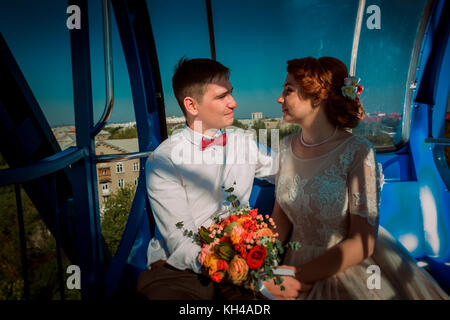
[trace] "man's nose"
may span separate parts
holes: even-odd
[[[275,100],[280,104],[283,104],[284,100],[284,98],[282,94]]]
[[[228,105],[228,107],[233,109],[237,107],[237,103],[234,98],[235,97],[230,96],[230,100],[231,99]]]

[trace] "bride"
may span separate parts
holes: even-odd
[[[354,77],[349,77],[346,65],[336,58],[324,57],[317,59],[310,57],[288,61],[287,74],[282,93],[276,102],[281,103],[284,121],[301,125],[303,132],[283,138],[280,149],[280,169],[277,176],[275,205],[272,216],[276,223],[281,241],[298,241],[301,245],[299,250],[286,252],[283,264],[295,267],[295,275],[303,287],[298,299],[448,299],[447,295],[428,274],[420,269],[407,251],[391,237],[387,231],[378,225],[380,194],[379,174],[375,159],[375,151],[368,140],[350,133],[346,129],[356,127],[365,114],[358,97],[363,88]]]

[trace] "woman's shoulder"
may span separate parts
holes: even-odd
[[[358,149],[367,151],[367,152],[375,148],[374,147],[373,145],[368,139],[358,135],[351,134],[350,138],[348,139],[351,139],[350,142],[351,145]]]
[[[371,142],[365,138],[358,135],[349,134],[347,140],[345,141],[346,145],[342,150],[342,152],[339,158],[343,166],[348,169],[357,166],[358,163],[362,163],[374,150]]]

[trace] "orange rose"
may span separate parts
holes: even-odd
[[[217,267],[218,259],[215,255],[211,254],[206,256],[203,266],[207,268],[208,268],[209,274],[211,275],[215,272],[217,271]]]
[[[261,229],[256,231],[256,234],[257,238],[266,236],[270,237],[273,236],[273,232],[268,228],[263,228]]]
[[[235,244],[239,244],[241,240],[246,238],[247,234],[244,228],[240,225],[236,225],[232,230],[229,235],[232,243]]]
[[[248,266],[246,262],[243,258],[238,255],[235,255],[233,259],[231,261],[228,268],[228,273],[230,278],[234,284],[238,285],[242,283],[246,278],[249,270]]]
[[[245,221],[249,221],[253,220],[249,217],[242,217],[238,219],[237,222],[241,225],[243,225]]]

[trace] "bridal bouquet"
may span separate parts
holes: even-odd
[[[258,214],[258,209],[252,209],[248,207],[239,207],[239,202],[232,193],[227,199],[234,207],[225,218],[215,218],[214,223],[207,228],[202,226],[197,233],[183,229],[183,222],[179,222],[176,226],[184,231],[184,235],[190,237],[202,247],[198,259],[202,266],[202,270],[215,282],[229,281],[237,285],[242,285],[249,289],[252,285],[257,292],[259,280],[263,281],[273,278],[276,285],[281,285],[280,289],[284,290],[281,276],[274,274],[274,269],[280,261],[280,257],[286,247],[297,250],[299,246],[299,242],[290,242],[284,246],[277,238],[279,234],[275,232],[276,226],[272,218]],[[231,193],[234,189],[229,187],[226,192]]]

